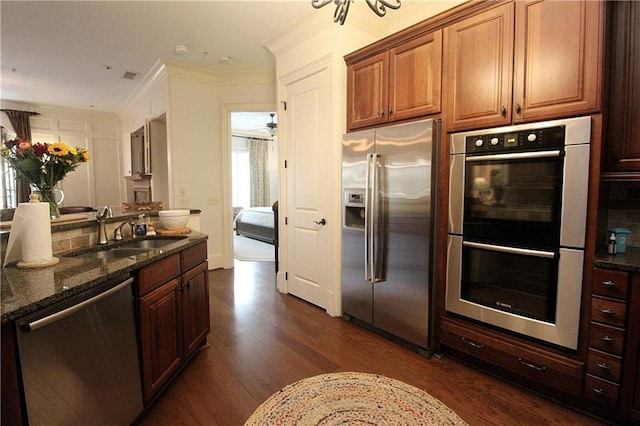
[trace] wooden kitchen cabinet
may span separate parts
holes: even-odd
[[[200,264],[182,275],[182,291],[181,295],[182,303],[182,324],[184,357],[187,358],[202,344],[210,330],[209,299],[209,287],[207,263],[202,261]]]
[[[139,300],[140,335],[143,393],[145,403],[149,403],[158,392],[180,369],[190,357],[205,341],[210,329],[207,257],[206,241],[140,269],[137,275],[137,284]]]
[[[640,3],[633,1],[607,2],[609,20],[608,25],[609,30],[607,48],[608,88],[606,129],[604,139],[604,168],[603,179],[640,179],[640,110]]]
[[[458,321],[452,318],[442,317],[440,325],[440,343],[461,353],[498,368],[507,370],[518,377],[528,385],[538,387],[542,385],[560,392],[576,396],[580,394],[584,366],[581,362],[540,349],[515,338],[466,322]]]
[[[448,26],[444,31],[444,50],[443,71],[445,86],[445,125],[449,131],[488,127],[599,112],[601,105],[602,64],[604,3],[591,1],[571,2],[528,0],[504,4]]]
[[[439,30],[402,43],[380,53],[352,62],[347,56],[347,130],[352,130],[441,112],[442,32]]]
[[[584,398],[605,407],[601,412],[612,421],[627,423],[632,419],[636,421],[640,420],[640,407],[638,403],[640,388],[640,371],[638,367],[640,336],[640,274],[622,271],[594,268],[592,286],[591,325],[589,339],[588,363],[584,385]]]
[[[179,293],[180,287],[180,280],[175,278],[141,298],[139,303],[141,332],[143,383],[143,395],[146,404],[156,393],[172,376],[179,368],[183,361],[182,340],[180,335],[181,329],[180,325],[181,309]]]

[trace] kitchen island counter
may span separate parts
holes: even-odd
[[[626,253],[612,256],[602,252],[596,254],[594,265],[599,268],[611,269],[615,270],[640,273],[640,247],[627,247]]]
[[[2,323],[8,322],[91,288],[112,279],[131,272],[177,252],[181,251],[207,240],[207,235],[194,231],[159,249],[153,249],[133,256],[110,258],[97,258],[77,257],[61,254],[55,255],[61,260],[58,264],[44,268],[24,269],[18,268],[14,265],[2,269],[0,277],[0,310]],[[110,244],[100,248],[107,249],[127,243],[124,241],[117,244]],[[96,249],[92,247],[83,251]]]

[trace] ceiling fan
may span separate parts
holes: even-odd
[[[267,123],[266,124],[267,130],[271,136],[274,136],[277,132],[277,123],[274,123],[274,118],[275,114],[274,113],[270,113],[271,118],[271,122]]]

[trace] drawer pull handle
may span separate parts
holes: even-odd
[[[518,358],[519,363],[525,366],[533,369],[537,371],[545,371],[546,369],[546,367],[545,366],[541,366],[535,365],[532,363],[526,361],[521,358]]]
[[[593,388],[593,391],[598,394],[602,395],[604,394],[604,390],[601,388]]]
[[[484,344],[480,344],[467,339],[463,337],[462,338],[463,343],[474,348],[481,349],[482,349],[486,346]]]
[[[599,362],[601,363],[597,363],[596,366],[602,369],[606,370],[610,370],[610,367],[604,362]]]
[[[608,343],[613,342],[615,339],[613,337],[607,336],[605,336],[601,338],[602,341]]]
[[[618,285],[616,283],[609,280],[605,281],[604,281],[601,283],[605,286],[614,287]]]
[[[604,315],[615,316],[616,314],[617,313],[613,310],[609,308],[605,309],[602,309],[600,312]]]

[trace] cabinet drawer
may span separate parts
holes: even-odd
[[[138,274],[138,288],[139,296],[142,296],[152,290],[172,279],[180,275],[180,254],[178,253],[157,261],[145,267],[141,268]]]
[[[181,257],[181,267],[183,273],[207,260],[207,246],[206,241],[197,245],[184,250],[180,253]]]
[[[613,355],[593,349],[590,349],[588,354],[587,371],[589,374],[620,384],[621,362],[621,357]]]
[[[628,292],[629,273],[621,271],[616,271],[604,269],[594,268],[593,283],[593,293],[613,298],[622,299],[626,299]]]
[[[619,389],[619,385],[596,377],[587,373],[585,383],[585,398],[613,407],[616,407],[618,398]]]
[[[589,347],[620,356],[623,354],[624,339],[625,334],[623,329],[592,322],[591,324],[590,341]]]
[[[511,371],[530,380],[540,383],[573,395],[580,395],[581,391],[584,366],[581,362],[559,357],[536,349],[528,349],[520,342],[510,341],[503,337],[497,338],[444,320],[442,324],[441,343],[500,367]]]
[[[591,317],[592,321],[595,321],[614,326],[623,328],[625,327],[626,313],[626,303],[618,301],[597,297],[593,297],[592,300]]]

